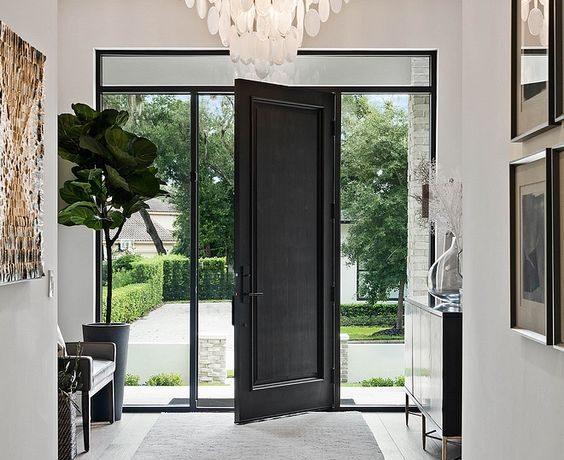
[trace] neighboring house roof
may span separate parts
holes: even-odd
[[[178,214],[176,207],[166,198],[154,198],[146,201],[150,208],[148,210],[149,213],[155,212],[156,213],[165,213]]]
[[[151,236],[147,233],[145,224],[140,214],[135,212],[126,222],[118,239],[119,240],[130,240],[142,242],[148,242],[152,241]],[[153,220],[153,223],[159,236],[163,242],[174,242],[175,240],[173,232],[163,227]],[[112,237],[116,232],[112,231]]]

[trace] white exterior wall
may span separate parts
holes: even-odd
[[[48,283],[46,278],[0,287],[0,458],[14,460],[42,459],[48,460],[57,459],[57,365],[56,361],[57,285],[54,298],[48,298]],[[57,148],[56,144],[57,120],[57,0],[0,0],[0,20],[9,26],[20,36],[46,55],[45,106],[45,146],[43,188],[43,249],[45,270],[57,270]]]
[[[341,277],[340,284],[341,284],[340,289],[341,289],[340,296],[342,304],[358,303],[357,296],[357,262],[351,262],[346,256],[341,253],[340,262]],[[343,223],[345,224],[341,224],[341,243],[347,240],[350,228],[350,224]]]
[[[173,231],[175,222],[179,214],[163,213],[154,213],[149,211],[149,213],[153,222],[162,226],[164,228]]]

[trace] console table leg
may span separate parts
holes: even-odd
[[[441,459],[443,460],[447,460],[448,456],[448,439],[447,437],[443,437],[442,440],[442,452]]]
[[[409,422],[409,396],[406,392],[405,397],[405,418],[406,426],[408,426]]]
[[[421,414],[422,424],[422,442],[423,450],[426,450],[426,419],[425,415]]]

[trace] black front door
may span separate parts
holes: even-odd
[[[309,410],[335,408],[335,308],[334,295],[336,246],[335,237],[335,141],[334,136],[335,98],[333,94],[237,79],[235,86],[235,177],[236,184],[235,263],[237,272],[236,293],[233,301],[235,332],[235,421],[239,423]]]

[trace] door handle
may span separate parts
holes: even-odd
[[[263,292],[252,292],[245,294],[250,297],[258,297],[263,295]]]
[[[235,295],[233,295],[231,301],[231,311],[232,321],[232,325],[235,326]]]

